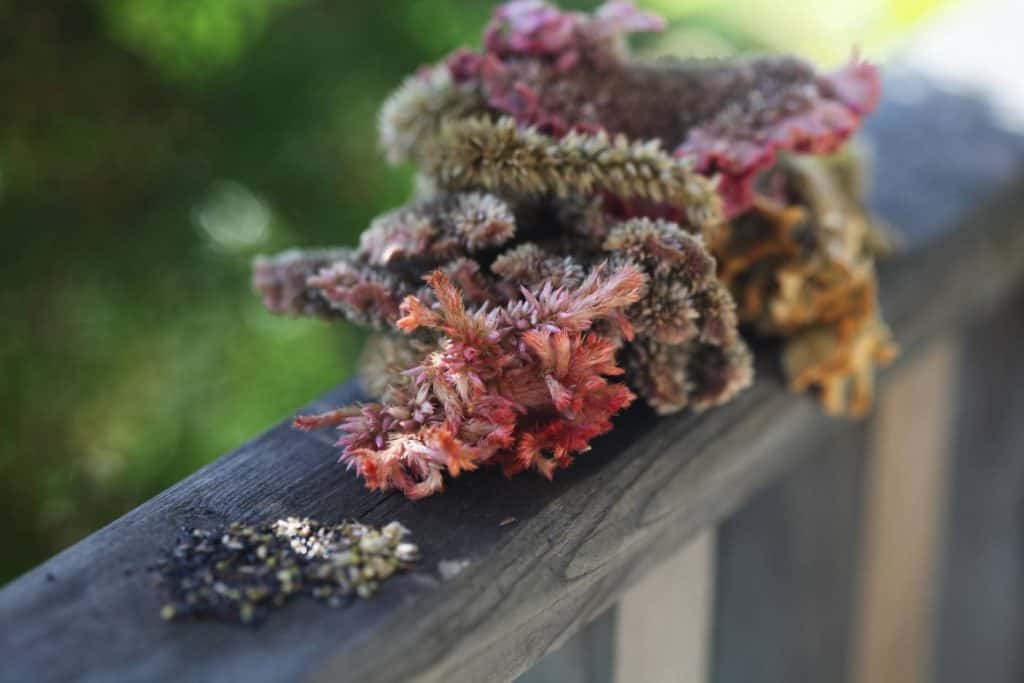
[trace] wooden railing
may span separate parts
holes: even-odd
[[[882,308],[905,352],[896,367],[883,374],[877,414],[863,423],[830,419],[809,399],[783,389],[775,348],[758,348],[758,382],[733,403],[705,414],[660,418],[639,407],[618,418],[615,430],[552,482],[529,475],[507,480],[493,470],[460,477],[441,495],[419,502],[371,492],[336,462],[331,433],[298,433],[284,421],[0,590],[0,680],[451,681],[544,680],[830,681],[1020,680],[1024,579],[1019,514],[1024,481],[1024,146],[1023,140],[1000,129],[976,101],[941,93],[912,76],[895,76],[886,91],[898,95],[914,86],[914,101],[888,100],[866,134],[875,147],[873,206],[907,235],[904,251],[882,265]],[[207,623],[167,624],[159,618],[159,601],[146,570],[184,525],[205,527],[236,520],[270,520],[293,515],[377,523],[397,519],[411,529],[424,554],[416,570],[391,579],[377,596],[337,611],[299,600],[275,613],[258,630]],[[349,383],[308,406],[304,412],[351,401],[358,391]],[[437,568],[442,559],[466,563],[458,575],[443,580]]]

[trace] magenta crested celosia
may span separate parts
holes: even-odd
[[[785,357],[793,387],[821,389],[826,408],[844,413],[848,385],[854,385],[853,413],[865,404],[874,365],[892,356],[874,301],[873,246],[879,242],[853,184],[791,161],[793,155],[829,155],[844,145],[879,99],[877,70],[857,57],[836,72],[822,73],[795,57],[643,61],[630,56],[624,38],[629,33],[662,30],[664,21],[621,0],[609,1],[591,15],[563,11],[541,0],[516,0],[497,6],[478,51],[461,49],[408,78],[380,109],[380,144],[390,162],[414,162],[419,173],[415,200],[372,221],[355,248],[286,253],[255,261],[253,281],[268,308],[275,313],[345,319],[377,329],[361,361],[360,378],[376,401],[296,419],[300,428],[338,427],[343,460],[375,490],[396,489],[415,499],[443,490],[446,479],[486,465],[500,465],[508,475],[532,469],[549,478],[612,426],[612,418],[638,397],[661,414],[727,403],[753,380],[752,356],[739,333],[739,322],[787,339]],[[828,308],[849,292],[855,303]]]

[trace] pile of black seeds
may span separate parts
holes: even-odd
[[[418,557],[418,547],[403,540],[409,531],[396,521],[379,528],[352,522],[329,526],[310,519],[290,518],[269,524],[249,525],[237,523],[216,530],[184,529],[176,546],[156,568],[158,584],[166,599],[160,615],[166,620],[203,618],[252,624],[261,621],[271,607],[279,607],[294,596],[305,595],[337,608],[354,596],[369,599],[393,573],[409,568]]]

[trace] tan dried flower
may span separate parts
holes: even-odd
[[[446,187],[456,190],[482,189],[505,196],[527,196],[550,195],[561,198],[577,195],[589,196],[605,191],[624,198],[634,198],[669,204],[682,209],[691,225],[698,230],[710,229],[721,221],[721,205],[712,182],[692,170],[686,161],[671,156],[662,149],[659,140],[632,142],[623,135],[611,136],[603,132],[592,134],[573,132],[556,139],[531,128],[520,128],[510,116],[495,121],[485,117],[445,121],[436,143],[423,161],[424,169]]]
[[[693,341],[678,345],[665,344],[649,339],[638,339],[625,348],[625,366],[630,384],[644,400],[661,414],[671,414],[688,407],[699,411],[725,403],[750,385],[753,379],[752,357],[746,345],[741,342],[720,346]]]
[[[817,388],[828,412],[861,416],[870,408],[874,368],[889,363],[898,352],[878,310],[874,256],[892,242],[875,224],[852,191],[859,188],[856,156],[848,154],[838,157],[784,157],[766,178],[763,186],[774,189],[775,197],[760,195],[747,212],[735,218],[720,234],[713,248],[720,263],[720,276],[731,288],[738,302],[741,320],[752,324],[762,333],[786,337],[785,364],[791,387],[796,391]]]
[[[401,86],[385,100],[378,118],[379,140],[389,162],[395,164],[418,159],[422,145],[436,136],[442,122],[447,118],[461,118],[482,112],[486,103],[476,84],[455,84],[447,67],[437,66],[408,77]]]

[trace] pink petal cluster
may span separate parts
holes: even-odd
[[[611,417],[629,404],[635,396],[624,384],[608,382],[624,371],[615,364],[615,344],[590,328],[602,320],[629,339],[633,332],[622,311],[643,296],[647,277],[628,265],[608,273],[599,268],[573,289],[545,286],[535,291],[523,287],[520,298],[505,305],[468,310],[456,286],[439,270],[426,278],[438,302],[432,307],[413,295],[404,300],[398,326],[409,334],[423,329],[439,335],[435,349],[405,373],[405,380],[392,386],[381,402],[297,419],[296,425],[308,429],[340,424],[342,457],[375,490],[399,489],[410,498],[420,498],[442,490],[445,474],[452,477],[488,464],[500,464],[508,475],[531,468],[550,478],[556,468],[569,466],[575,453],[586,450],[591,439],[611,429]]]
[[[838,71],[818,77],[811,83],[798,83],[767,93],[758,92],[756,101],[752,98],[689,130],[684,141],[675,149],[677,155],[695,159],[697,170],[708,175],[720,175],[719,190],[725,200],[727,215],[736,215],[750,206],[754,198],[754,180],[758,174],[774,165],[779,151],[788,151],[806,154],[829,154],[837,151],[860,127],[863,116],[874,110],[880,95],[880,81],[876,67],[855,57]]]
[[[484,45],[487,52],[499,58],[517,55],[547,58],[563,69],[572,68],[588,45],[607,40],[614,40],[627,33],[657,31],[664,29],[664,21],[658,16],[638,10],[632,3],[624,0],[614,0],[603,5],[592,18],[580,13],[567,13],[541,0],[513,0],[495,8],[492,21],[485,31]]]

